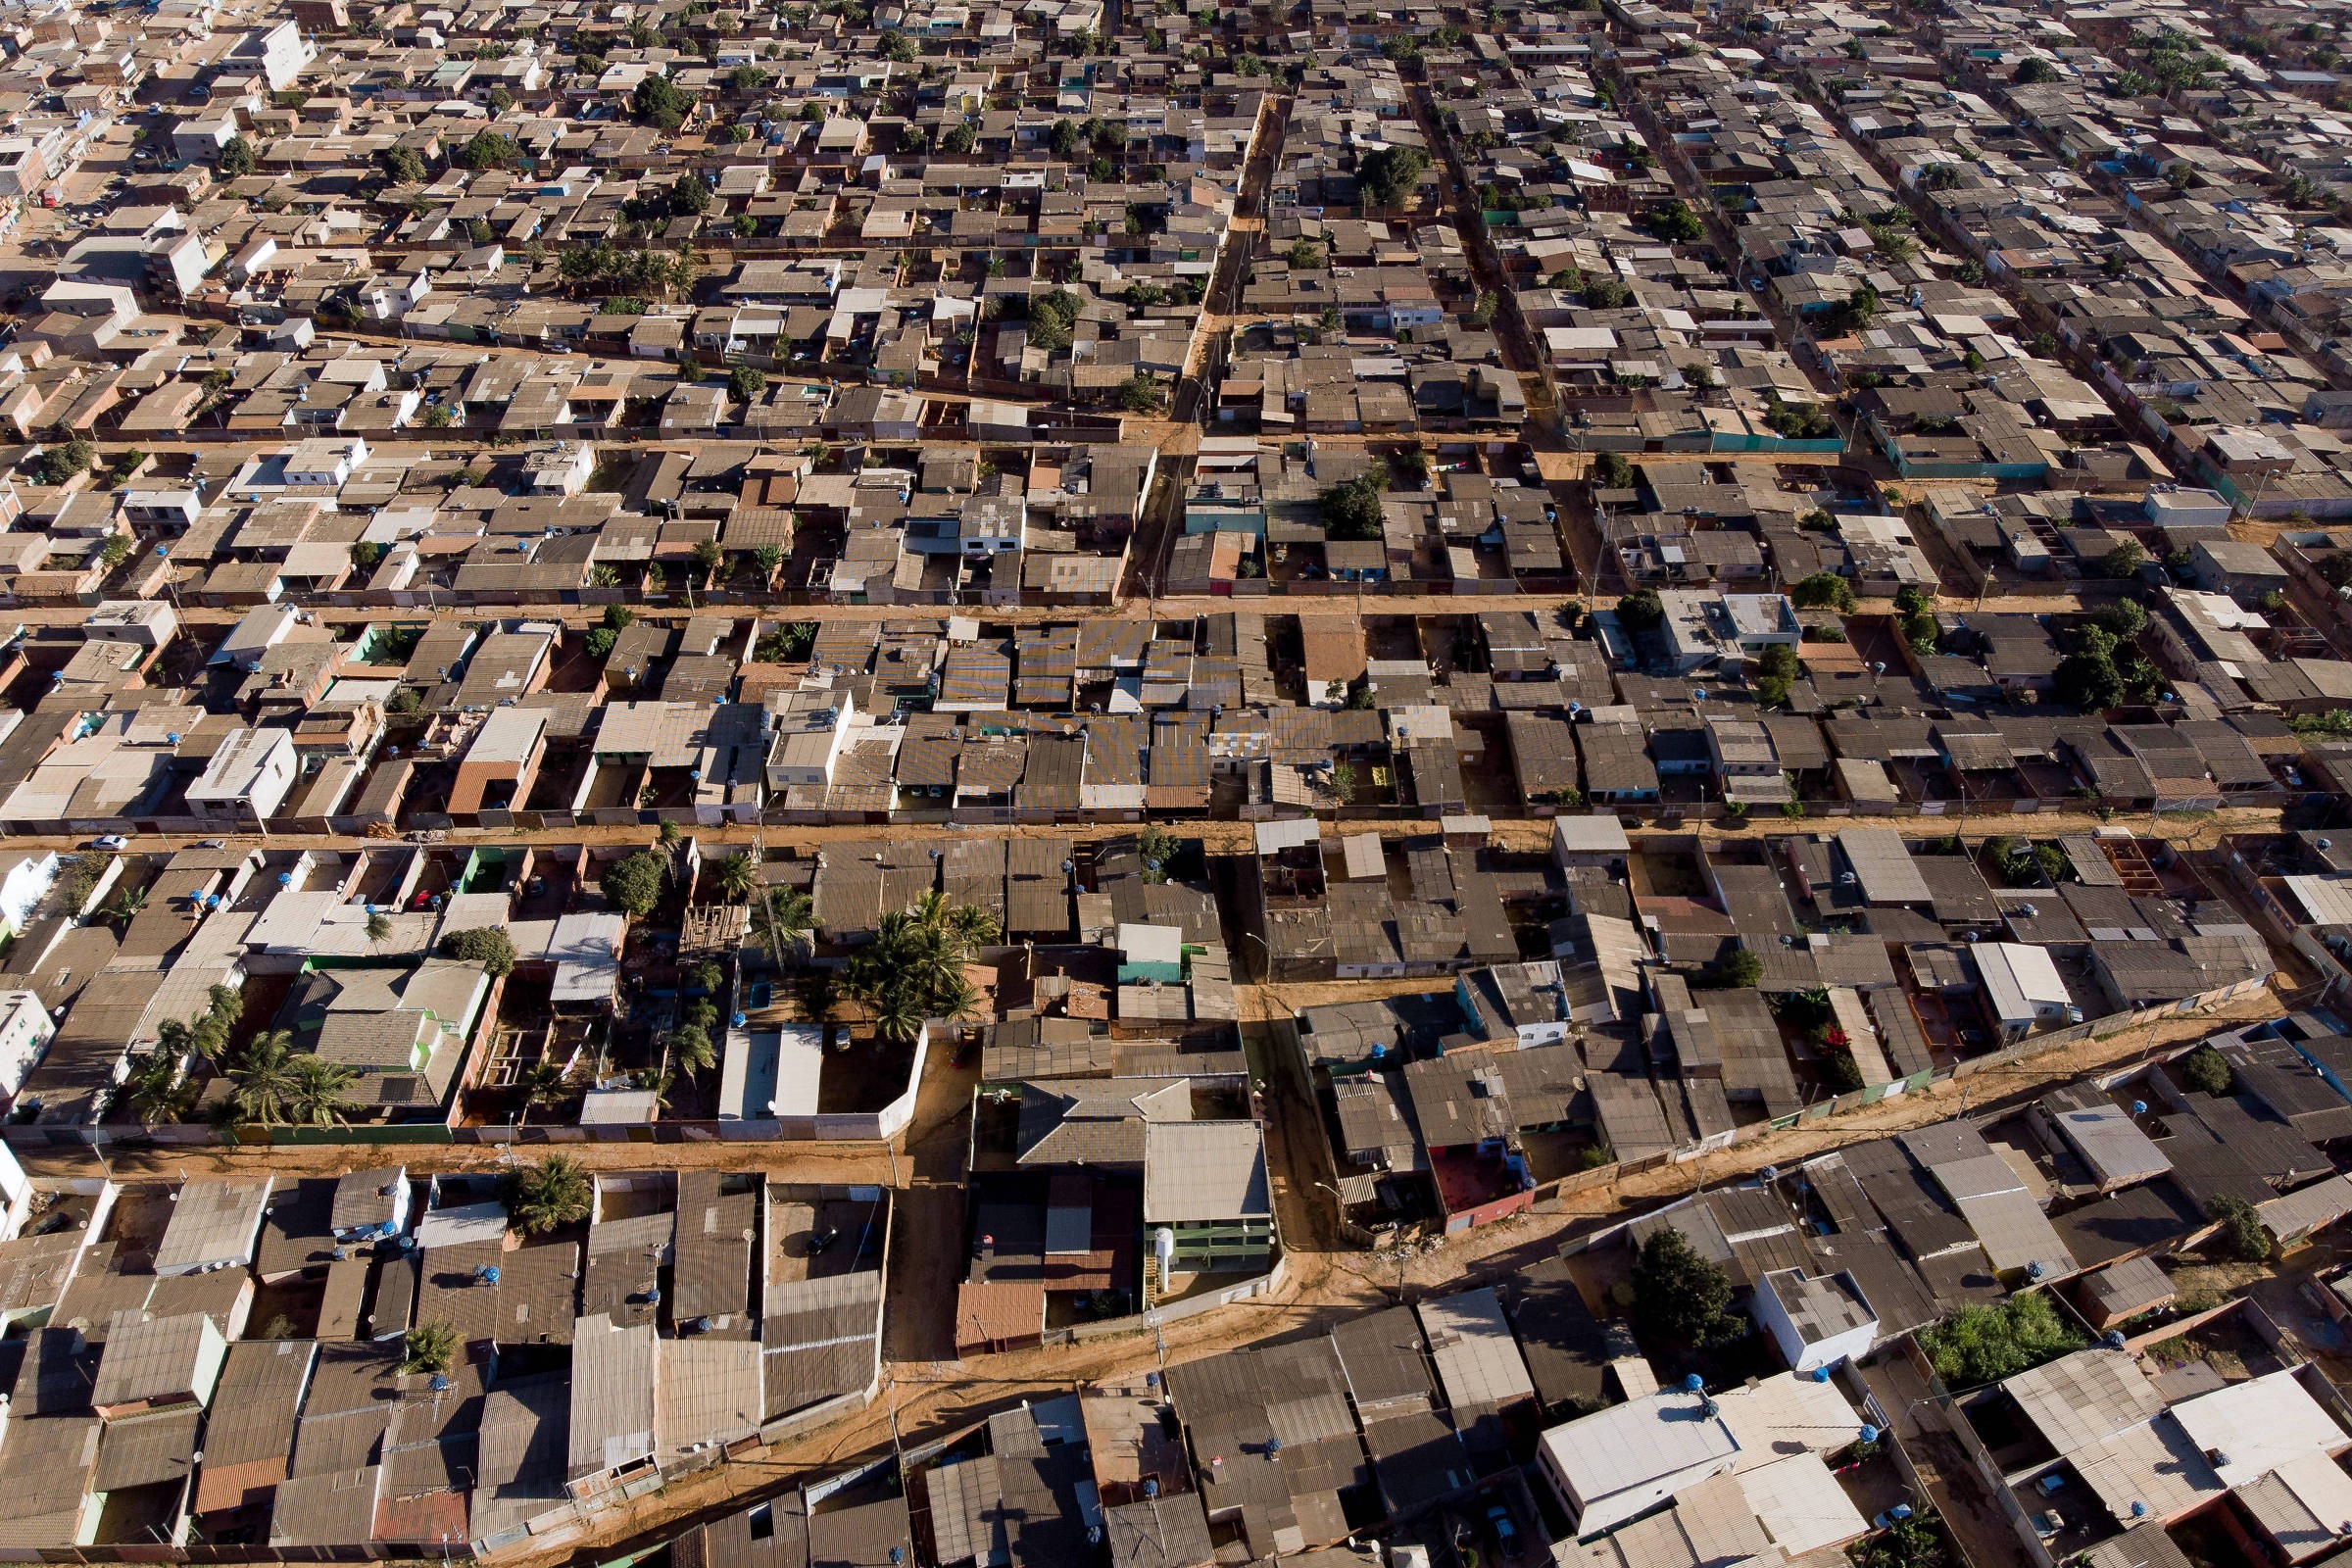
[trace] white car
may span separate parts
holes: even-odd
[[[124,851],[130,846],[127,838],[119,834],[107,834],[94,839],[88,847],[95,850],[113,852]]]

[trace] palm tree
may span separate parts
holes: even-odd
[[[555,1103],[565,1092],[566,1078],[563,1070],[552,1061],[543,1058],[526,1069],[517,1080],[516,1089],[520,1098],[520,1110],[516,1122],[517,1126],[525,1124],[532,1109]]]
[[[140,1122],[150,1125],[179,1121],[193,1101],[193,1088],[183,1080],[180,1052],[161,1044],[134,1067],[122,1089],[122,1103]]]
[[[112,918],[126,925],[147,906],[148,896],[144,889],[124,889],[118,893],[109,905],[109,912]]]
[[[420,1324],[405,1333],[403,1344],[403,1358],[396,1369],[399,1374],[427,1373],[438,1375],[446,1372],[454,1361],[460,1343],[455,1326],[444,1319]]]
[[[720,898],[729,905],[745,905],[751,902],[759,882],[757,865],[748,854],[737,853],[727,857],[718,867],[716,885]]]
[[[380,909],[372,909],[368,915],[364,929],[366,937],[371,947],[379,947],[393,935],[393,925],[389,916]]]
[[[753,923],[767,945],[773,964],[780,970],[788,967],[787,954],[797,955],[809,938],[813,928],[813,907],[809,896],[795,890],[768,887],[760,890],[753,905]]]
[[[258,1036],[225,1071],[233,1086],[233,1099],[240,1115],[249,1122],[276,1123],[284,1121],[287,1108],[302,1088],[296,1073],[290,1033],[280,1028]]]
[[[588,1173],[567,1155],[556,1153],[539,1164],[523,1166],[516,1174],[509,1208],[517,1229],[527,1236],[543,1234],[589,1217],[594,1190]]]
[[[298,1126],[328,1127],[343,1125],[346,1112],[358,1107],[347,1094],[357,1075],[352,1067],[308,1054],[295,1056],[289,1063],[293,1084],[287,1102],[287,1121]]]
[[[947,938],[960,960],[969,960],[981,948],[998,941],[1000,931],[997,919],[986,910],[974,906],[959,906],[949,913],[946,926]]]
[[[910,988],[904,986],[885,986],[871,1001],[875,1015],[873,1020],[877,1035],[898,1045],[912,1042],[924,1024],[924,1013]]]
[[[691,1071],[708,1066],[713,1058],[713,1047],[706,1027],[698,1022],[688,1021],[669,1031],[663,1037],[662,1061],[657,1073],[658,1079],[665,1083],[671,1079],[670,1065],[673,1054]]]

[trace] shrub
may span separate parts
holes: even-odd
[[[1917,1336],[1944,1385],[1953,1390],[1971,1389],[2015,1375],[2082,1347],[2083,1337],[2056,1311],[2044,1292],[2029,1291],[2014,1296],[1999,1305],[1968,1305]]]

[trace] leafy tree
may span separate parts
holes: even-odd
[[[1584,301],[1588,307],[1597,310],[1623,309],[1630,304],[1633,297],[1631,287],[1613,278],[1597,278],[1588,281],[1583,291]]]
[[[767,382],[762,371],[751,366],[737,366],[730,371],[728,384],[731,395],[738,401],[749,403],[758,399],[764,392]]]
[[[700,216],[710,209],[713,199],[708,184],[693,172],[683,172],[673,180],[666,193],[665,200],[668,211],[674,216]]]
[[[220,148],[217,157],[216,170],[222,178],[236,178],[253,172],[258,163],[256,150],[241,133],[232,136]]]
[[[1055,158],[1067,161],[1077,153],[1085,141],[1079,126],[1066,118],[1056,121],[1050,130],[1048,139],[1050,150]]]
[[[1915,584],[1907,584],[1898,590],[1894,598],[1894,607],[1898,613],[1907,616],[1932,609],[1934,597]]]
[[[377,157],[378,166],[389,183],[396,186],[422,182],[427,172],[423,158],[414,149],[400,144],[381,149]]]
[[[492,88],[488,95],[488,104],[494,114],[503,114],[512,109],[515,101],[512,92],[501,84]]]
[[[592,1204],[593,1187],[587,1171],[568,1155],[557,1153],[536,1164],[522,1166],[514,1174],[508,1199],[509,1210],[515,1228],[526,1236],[542,1235],[588,1218]]]
[[[413,1327],[404,1335],[402,1359],[396,1369],[400,1375],[420,1373],[438,1375],[446,1373],[454,1363],[460,1347],[459,1334],[454,1325],[446,1320],[435,1320]]]
[[[640,122],[665,130],[673,130],[683,123],[686,115],[692,108],[693,100],[664,74],[650,74],[638,82],[632,93],[632,115]]]
[[[2145,549],[2135,541],[2127,540],[2115,546],[2101,558],[2101,569],[2106,576],[2114,578],[2128,578],[2135,575],[2148,559]]]
[[[1404,489],[1420,489],[1426,486],[1430,474],[1426,454],[1418,447],[1410,447],[1391,455],[1387,461],[1393,483]]]
[[[2173,1064],[2173,1076],[2188,1091],[2219,1097],[2230,1095],[2234,1082],[2233,1073],[2228,1059],[2210,1045],[2202,1045]]]
[[[1849,583],[1836,572],[1821,571],[1800,580],[1789,589],[1791,604],[1797,609],[1830,609],[1841,613],[1850,613],[1857,608],[1858,602]]]
[[[1358,186],[1370,205],[1376,208],[1393,208],[1398,206],[1414,193],[1431,165],[1430,155],[1420,147],[1396,146],[1381,148],[1364,157],[1359,164]]]
[[[2060,662],[2054,673],[2055,689],[2060,701],[2087,712],[2101,711],[2119,705],[2125,694],[2124,682],[2110,653],[2103,648],[2093,645],[2079,649]]]
[[[1783,645],[1772,645],[1761,651],[1756,662],[1756,675],[1752,684],[1758,702],[1766,707],[1776,707],[1785,702],[1799,671],[1799,662],[1793,649]]]
[[[513,137],[501,132],[484,130],[478,132],[461,147],[456,156],[459,163],[468,170],[476,172],[507,167],[522,160],[521,149]]]
[[[91,468],[95,458],[95,449],[87,439],[76,436],[62,444],[49,448],[42,453],[40,461],[42,482],[51,485],[62,485]]]
[[[1687,202],[1678,197],[1667,202],[1652,215],[1650,224],[1653,232],[1670,243],[1690,244],[1698,241],[1705,233],[1703,221]]]
[[[1172,862],[1179,848],[1177,840],[1156,823],[1147,823],[1140,834],[1137,847],[1139,858],[1144,863],[1146,882],[1164,883],[1167,879],[1166,867]]]
[[[1146,414],[1158,412],[1165,407],[1166,397],[1164,387],[1150,370],[1140,370],[1121,384],[1116,398],[1121,409],[1129,413]]]
[[[378,542],[363,540],[354,542],[349,548],[349,556],[355,568],[361,571],[371,571],[384,558],[387,547]]]
[[[1592,466],[1592,474],[1600,488],[1625,489],[1634,484],[1634,467],[1623,455],[1612,451],[1605,451],[1596,455]]]
[[[2205,1205],[2205,1216],[2219,1225],[2219,1239],[2229,1253],[2241,1262],[2261,1262],[2270,1258],[2274,1250],[2273,1243],[2254,1206],[2243,1198],[2230,1194],[2216,1194]]]
[[[734,68],[726,78],[730,87],[739,94],[746,96],[757,95],[766,84],[768,77],[756,67],[747,62]]]
[[[724,563],[723,551],[715,539],[705,539],[697,542],[693,549],[691,557],[694,568],[708,583],[715,579]]]
[[[1857,1568],[1950,1568],[1952,1561],[1939,1519],[1931,1512],[1898,1521],[1851,1548]]]
[[[1728,1311],[1733,1283],[1721,1268],[1699,1254],[1681,1231],[1669,1225],[1656,1230],[1642,1246],[1632,1272],[1636,1319],[1673,1343],[1697,1348],[1738,1337],[1741,1326]]]
[[[1070,346],[1074,324],[1082,309],[1081,301],[1066,290],[1057,287],[1032,298],[1028,305],[1028,342],[1051,352]]]
[[[2082,1348],[2083,1337],[2056,1311],[2045,1293],[2026,1290],[1998,1305],[1968,1305],[1918,1335],[1918,1341],[1946,1387],[1960,1392],[1999,1381]]]
[[[98,562],[103,571],[110,572],[120,565],[131,553],[132,543],[128,536],[117,532],[107,536],[98,553]]]
[[[1377,471],[1358,475],[1323,490],[1319,500],[1320,514],[1330,538],[1344,540],[1371,540],[1383,537],[1381,498],[1385,476]]]
[[[939,145],[942,153],[955,156],[960,156],[970,153],[976,141],[976,134],[971,124],[959,121],[946,128],[941,136]]]
[[[585,635],[583,644],[584,652],[594,662],[602,662],[610,656],[616,641],[617,633],[609,627],[597,627],[589,630]]]
[[[2314,566],[2319,575],[2331,586],[2340,588],[2352,585],[2352,551],[2336,551],[2320,558]]]
[[[1661,597],[1652,589],[1636,589],[1619,599],[1614,609],[1619,624],[1630,632],[1641,632],[1661,625],[1665,617]]]
[[[2112,602],[2104,606],[2091,616],[2092,623],[2121,643],[2129,643],[2136,639],[2146,625],[2148,617],[2144,609],[2134,601],[2125,599]]]
[[[1762,979],[1762,964],[1757,955],[1740,946],[1726,956],[1715,965],[1712,977],[1715,989],[1753,989]]]
[[[1301,237],[1291,244],[1286,253],[1286,259],[1291,268],[1309,270],[1322,263],[1322,250],[1310,239]]]
[[[665,859],[645,849],[608,864],[600,879],[600,886],[608,901],[631,917],[641,918],[650,912],[658,902],[667,877]]]
[[[504,927],[492,926],[466,929],[447,934],[441,939],[438,950],[443,956],[479,963],[490,978],[497,979],[510,974],[515,966],[516,955],[511,936]]]
[[[2059,80],[2060,74],[2053,63],[2041,56],[2033,56],[2021,63],[2012,74],[2011,82],[2021,85],[2035,85]]]
[[[913,41],[901,31],[892,30],[884,35],[881,48],[884,58],[894,63],[905,64],[915,60],[917,52]]]

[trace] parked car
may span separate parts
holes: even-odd
[[[93,839],[87,847],[94,850],[113,852],[124,851],[130,846],[127,838],[119,834],[107,834]]]

